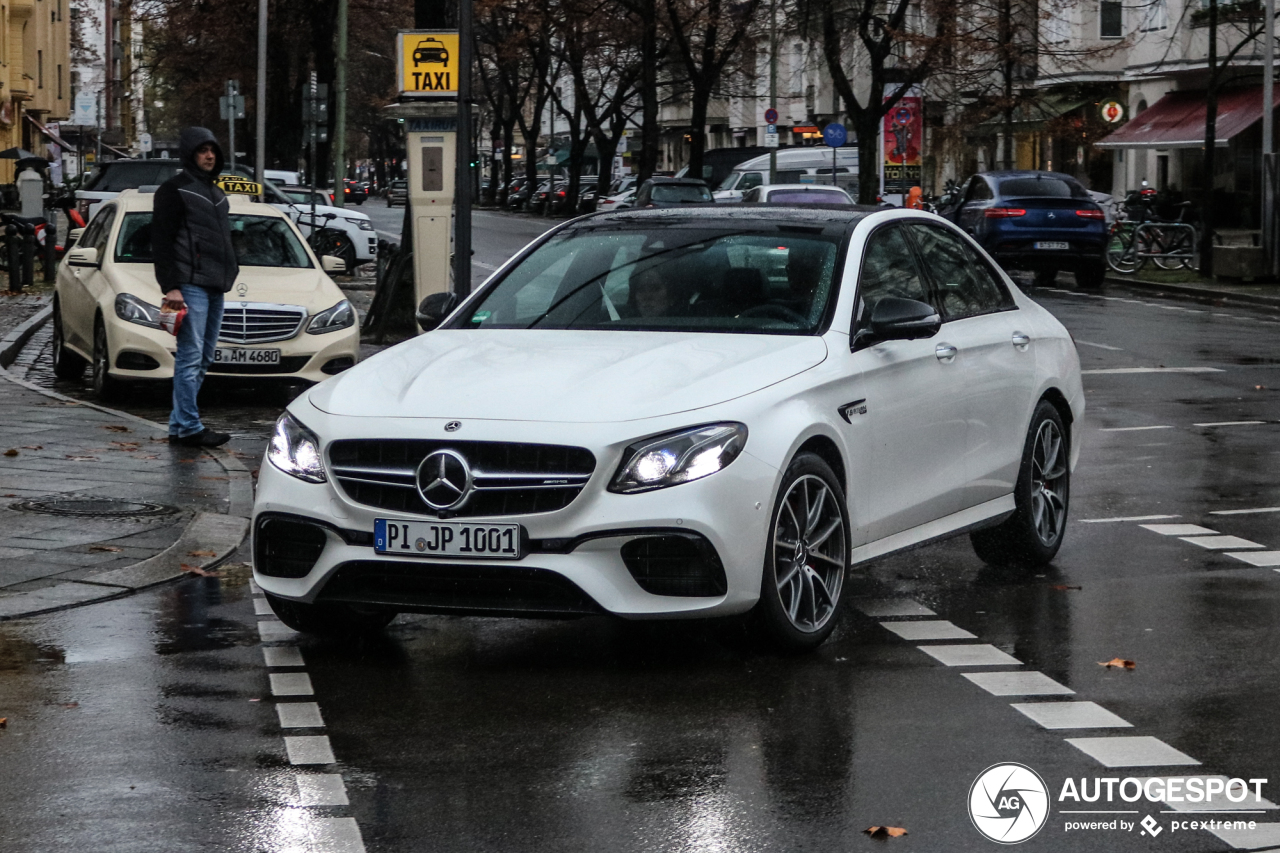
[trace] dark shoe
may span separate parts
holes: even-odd
[[[184,446],[211,448],[221,446],[230,440],[230,434],[215,431],[206,428],[202,432],[182,437],[169,435],[169,443]]]

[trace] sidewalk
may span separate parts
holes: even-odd
[[[1107,284],[1120,284],[1143,290],[1194,298],[1231,301],[1280,308],[1280,284],[1232,283],[1217,281],[1165,282],[1141,278],[1142,272],[1130,277],[1109,272],[1106,277]]]
[[[72,400],[21,381],[0,368],[0,621],[116,597],[190,573],[207,571],[234,553],[246,536],[252,503],[252,481],[249,472],[231,455],[169,446],[165,426]]]

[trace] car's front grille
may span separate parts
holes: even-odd
[[[306,317],[306,309],[296,306],[261,303],[229,302],[225,304],[219,338],[222,342],[241,344],[254,344],[288,340],[298,334]]]
[[[330,470],[339,486],[354,502],[393,512],[446,517],[485,517],[553,512],[569,505],[583,489],[595,468],[595,458],[588,449],[578,447],[500,442],[425,440],[338,440],[329,447]],[[417,469],[428,454],[441,449],[452,450],[466,459],[473,477],[473,490],[461,507],[439,513],[424,502],[418,490]]]

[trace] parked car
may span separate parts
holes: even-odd
[[[832,632],[845,602],[849,565],[965,532],[983,560],[1030,572],[1052,559],[1062,544],[1084,403],[1077,352],[1064,326],[1018,289],[968,236],[936,216],[920,212],[723,206],[640,210],[587,216],[545,233],[456,308],[455,294],[433,294],[418,309],[425,334],[381,353],[297,398],[280,419],[260,474],[253,521],[254,578],[283,623],[306,632],[376,631],[401,611],[565,617],[602,612],[629,619],[690,618],[752,613],[757,630],[782,649],[812,649]]]
[[[615,195],[600,200],[597,209],[601,211],[614,211],[626,209],[631,207],[635,197],[638,188],[634,186]]]
[[[407,204],[407,180],[399,179],[389,181],[386,198],[388,207],[392,207]]]
[[[776,155],[775,183],[809,183],[831,185],[833,151],[835,152],[837,185],[856,195],[858,179],[858,150],[851,146],[834,149],[823,147],[808,147],[779,150]],[[754,187],[770,183],[769,158],[767,154],[738,163],[714,192],[717,202],[733,202],[742,200],[742,194]]]
[[[318,382],[352,367],[359,358],[359,329],[355,310],[327,274],[344,268],[340,258],[316,258],[291,220],[276,209],[241,195],[230,195],[230,221],[240,272],[226,302],[216,357],[209,374],[257,380],[282,379]],[[67,380],[78,379],[91,364],[94,390],[99,398],[109,401],[128,382],[150,382],[172,379],[176,338],[159,326],[161,291],[156,281],[151,250],[151,226],[154,192],[129,189],[106,201],[86,228],[73,230],[74,245],[59,268],[55,288],[53,323],[53,357],[55,376]]]
[[[804,184],[775,184],[755,187],[744,193],[742,201],[746,203],[763,203],[795,205],[800,204],[831,204],[851,206],[855,204],[854,200],[843,188],[826,185]]]
[[[638,190],[633,204],[635,208],[676,207],[689,204],[713,203],[715,200],[705,182],[695,179],[667,177],[655,177],[644,182]]]
[[[1035,273],[1037,284],[1051,284],[1060,269],[1074,272],[1078,286],[1084,289],[1101,288],[1106,272],[1104,253],[1107,235],[1106,214],[1085,188],[1074,179],[1061,173],[1042,171],[998,171],[973,175],[939,206],[938,213],[974,237],[1005,269],[1029,270]]]
[[[362,205],[368,196],[367,187],[354,180],[347,179],[342,182],[343,188],[344,198],[346,202],[353,202],[358,205]]]
[[[534,185],[526,181],[522,183],[513,191],[509,193],[507,201],[507,207],[511,210],[522,210],[533,194],[550,182],[543,180]]]

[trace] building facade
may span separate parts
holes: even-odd
[[[69,24],[68,0],[9,0],[0,5],[0,150],[17,147],[42,155],[54,134],[46,129],[48,122],[68,119],[71,106]],[[0,159],[0,184],[14,181],[14,159]]]

